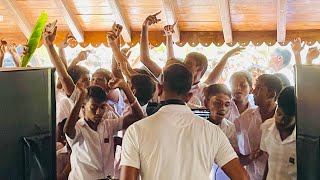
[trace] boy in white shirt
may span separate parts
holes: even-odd
[[[107,104],[107,97],[104,89],[99,86],[91,86],[85,89],[78,83],[76,91],[80,91],[79,96],[76,101],[76,103],[64,127],[64,131],[68,142],[72,150],[72,153],[70,158],[71,166],[71,171],[68,179],[83,180],[93,180],[106,178],[110,174],[114,174],[114,147],[113,136],[118,131],[126,128],[136,121],[142,118],[142,111],[140,106],[127,84],[122,79],[114,82],[110,83],[111,87],[117,87],[122,89],[125,93],[131,105],[132,113],[127,116],[116,119],[104,119],[103,116],[106,110]],[[83,110],[84,117],[79,120],[78,116],[81,109]]]
[[[261,140],[260,149],[265,152],[269,154],[265,172],[265,176],[267,180],[277,180],[296,179],[297,172],[296,163],[296,122],[295,118],[296,110],[296,103],[293,86],[289,86],[282,91],[279,96],[278,101],[278,107],[275,118],[269,119],[265,123],[261,125],[262,135]]]
[[[210,114],[209,121],[218,126],[224,133],[227,137],[229,139],[230,143],[237,153],[238,151],[239,153],[237,138],[236,129],[234,124],[225,118],[225,117],[228,113],[230,108],[231,98],[231,92],[226,85],[222,84],[213,84],[215,85],[210,85],[205,91],[205,104],[208,109],[210,109]],[[218,179],[220,180],[225,179],[229,179],[229,177],[219,168],[217,164],[214,163],[211,174],[211,178],[209,179]]]

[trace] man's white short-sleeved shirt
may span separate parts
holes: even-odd
[[[221,166],[223,166],[230,161],[237,157],[227,138],[219,127],[204,119],[193,114],[189,107],[182,105],[167,105],[160,108],[158,112],[130,126],[127,130],[123,140],[121,162],[121,166],[128,166],[140,169],[142,180],[175,180],[180,179],[208,179],[212,166],[214,162]]]
[[[275,119],[273,118],[265,121],[261,126],[262,134],[260,148],[262,151],[267,152],[269,156],[268,159],[268,169],[267,180],[280,180],[285,179],[292,180],[297,178],[297,169],[296,162],[297,164],[296,155],[296,127],[293,131],[291,135],[282,141],[278,130],[275,125]]]
[[[91,129],[82,117],[75,125],[76,133],[75,137],[72,139],[66,135],[66,138],[72,150],[70,159],[71,167],[71,171],[69,175],[69,180],[95,180],[105,178],[109,175],[113,175],[114,171],[114,144],[113,137],[122,127],[123,119],[112,119],[102,120],[98,126],[97,131]]]

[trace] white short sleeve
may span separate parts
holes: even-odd
[[[138,136],[136,130],[135,125],[133,125],[129,127],[126,132],[123,139],[122,149],[121,160],[120,166],[128,166],[140,169],[140,160],[139,151]]]
[[[217,152],[214,160],[216,164],[218,164],[219,167],[222,167],[229,162],[234,159],[238,157],[231,145],[228,139],[222,130],[218,129],[217,132],[217,141],[218,143],[214,145],[217,146]]]
[[[76,143],[80,141],[81,138],[82,140],[82,134],[80,128],[78,124],[76,124],[75,127],[76,133],[74,138],[72,139],[66,134],[65,133],[66,139],[67,141],[71,148],[72,148],[72,146]]]

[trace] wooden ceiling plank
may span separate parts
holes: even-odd
[[[125,17],[123,12],[121,11],[119,1],[117,0],[108,0],[110,6],[113,12],[114,18],[115,16],[116,23],[117,23],[123,26],[122,34],[121,34],[125,42],[130,43],[131,41],[131,31],[128,20]]]
[[[164,8],[167,21],[167,23],[172,25],[173,24],[177,21],[176,13],[177,5],[177,1],[175,0],[162,0],[163,4],[163,8]],[[175,33],[172,36],[173,41],[176,42],[180,42],[180,33],[179,22],[177,22],[176,26],[174,28]]]
[[[232,34],[231,20],[230,11],[229,0],[218,0],[220,13],[221,20],[223,32],[225,42],[227,43],[231,43],[233,41]]]
[[[63,16],[73,35],[78,42],[84,42],[84,32],[79,22],[70,5],[69,5],[67,0],[55,0],[57,6]]]
[[[15,20],[17,24],[25,36],[28,38],[30,37],[33,27],[29,20],[26,17],[23,13],[18,7],[15,1],[9,0],[0,0],[1,4],[2,2],[3,6],[5,6],[7,10]]]
[[[277,3],[277,41],[280,42],[285,42],[286,34],[286,8],[287,0],[278,0]]]

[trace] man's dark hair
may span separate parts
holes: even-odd
[[[291,84],[289,80],[286,75],[285,75],[281,73],[275,73],[274,75],[278,77],[281,81],[282,83],[282,87],[283,89],[289,86],[291,86]]]
[[[186,66],[179,64],[173,64],[164,69],[163,76],[163,85],[166,90],[177,93],[177,95],[182,95],[186,94],[190,91],[193,81],[193,76],[191,72]]]
[[[274,75],[268,74],[263,74],[258,77],[259,80],[263,82],[268,89],[268,90],[273,91],[277,94],[276,95],[275,99],[276,101],[278,97],[280,92],[281,92],[282,88],[282,83],[280,79]]]
[[[228,87],[224,84],[214,84],[212,85],[211,85],[205,88],[204,95],[205,93],[205,99],[208,100],[213,96],[217,94],[222,93],[230,97],[231,99],[231,92]]]
[[[101,87],[96,85],[92,85],[87,88],[88,93],[86,99],[87,101],[91,98],[95,101],[99,103],[100,103],[107,100],[107,96],[104,89]]]
[[[285,115],[290,116],[290,117],[295,116],[296,112],[296,100],[294,92],[294,88],[293,86],[289,86],[289,87],[284,88],[279,95],[278,101],[278,105],[283,111]]]
[[[72,65],[74,66],[69,66],[67,70],[68,73],[71,77],[74,83],[75,84],[76,84],[83,74],[84,75],[89,75],[89,70],[87,68],[77,65]]]
[[[136,90],[135,96],[140,104],[140,105],[144,105],[148,103],[151,100],[156,89],[156,87],[155,83],[150,76],[143,74],[139,74],[137,75],[133,75],[131,78],[131,80],[132,88]]]
[[[112,78],[112,73],[109,71],[105,69],[101,68],[99,69],[97,69],[93,74],[93,75],[97,74],[101,74],[107,81],[107,82],[111,80]]]
[[[202,70],[201,76],[203,76],[207,69],[208,65],[208,61],[206,56],[198,52],[192,52],[188,54],[187,54],[184,63],[186,60],[187,59],[191,59],[189,60],[195,61],[197,67],[203,67],[203,72]]]
[[[274,51],[277,56],[282,56],[283,60],[283,66],[285,67],[289,64],[291,59],[291,55],[290,51],[286,49],[276,48],[275,51]]]
[[[246,71],[239,71],[234,73],[233,73],[231,77],[230,78],[229,82],[232,83],[233,79],[236,77],[240,76],[244,76],[247,80],[247,83],[248,81],[250,87],[252,87],[253,83],[253,78],[250,72]]]

